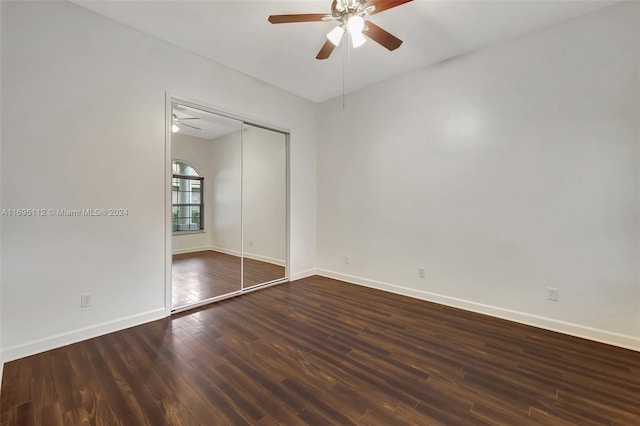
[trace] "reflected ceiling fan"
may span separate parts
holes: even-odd
[[[317,54],[316,59],[327,59],[340,43],[345,34],[350,38],[354,48],[358,47],[366,42],[365,35],[391,51],[397,49],[403,41],[364,18],[376,14],[412,1],[413,0],[333,0],[331,7],[331,14],[301,14],[273,15],[269,16],[268,21],[274,24],[306,22],[327,21],[333,20],[338,21],[338,25],[326,35],[328,39]]]
[[[180,130],[180,126],[184,126],[192,128],[198,130],[202,130],[202,129],[192,125],[183,122],[183,121],[190,120],[198,120],[201,118],[197,117],[185,117],[179,118],[175,113],[173,114],[172,115],[172,133],[176,133]]]

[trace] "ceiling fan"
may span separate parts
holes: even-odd
[[[358,47],[366,42],[365,35],[391,51],[396,49],[402,44],[401,40],[380,27],[365,19],[365,17],[376,14],[412,1],[413,0],[333,0],[331,7],[331,14],[301,14],[273,15],[269,16],[268,21],[273,24],[324,21],[337,20],[339,24],[326,35],[328,39],[317,54],[316,59],[327,59],[340,43],[345,34],[350,38],[354,48]]]
[[[180,129],[179,125],[180,126],[184,126],[192,128],[197,130],[201,130],[203,129],[188,124],[183,122],[185,120],[198,120],[201,118],[197,117],[185,117],[179,118],[175,113],[173,114],[172,115],[172,132],[175,133],[179,131]]]

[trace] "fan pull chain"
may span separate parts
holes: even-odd
[[[351,54],[351,50],[349,47],[351,44],[351,36],[347,30],[345,39],[342,45],[343,53],[343,60],[342,97],[342,107],[344,111],[346,104],[346,75],[347,65],[350,61]]]
[[[348,54],[347,51],[348,53],[347,43],[343,43],[343,64],[342,68],[343,73],[342,80],[342,105],[343,111],[345,108],[345,99],[346,77],[346,58]]]

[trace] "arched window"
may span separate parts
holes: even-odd
[[[203,217],[204,213],[204,205],[203,188],[204,178],[197,172],[196,168],[186,162],[179,160],[172,160],[172,167],[173,174],[172,185],[172,222],[173,232],[198,231],[204,229]]]

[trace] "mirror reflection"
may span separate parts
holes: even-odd
[[[172,305],[174,309],[215,300],[224,296],[239,294],[261,285],[287,280],[287,134],[247,124],[240,121],[174,102],[172,106],[172,169],[171,192],[172,264]]]
[[[239,291],[241,287],[241,137],[242,122],[181,105],[174,104],[172,114],[172,289],[172,307],[182,307],[216,297]]]
[[[284,278],[287,254],[286,208],[287,204],[286,181],[286,135],[282,133],[260,127],[245,125],[243,129],[243,192],[242,196],[243,210],[243,284],[246,288]]]

